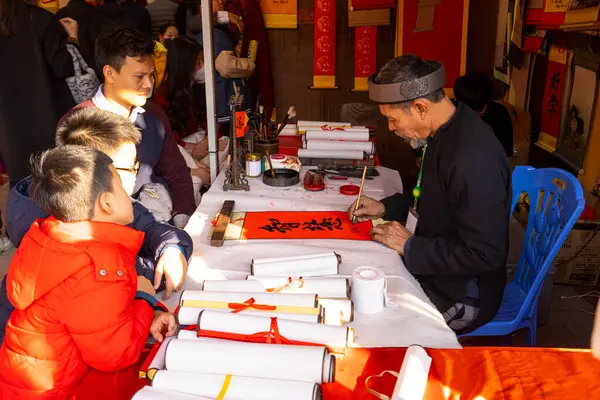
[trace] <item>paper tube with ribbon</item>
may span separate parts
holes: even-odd
[[[311,89],[337,89],[335,80],[336,62],[336,0],[315,0],[314,5],[314,39],[313,72],[313,84]]]
[[[367,82],[369,77],[377,72],[377,26],[367,26],[365,27],[359,27],[355,28],[354,69],[354,86],[353,91],[368,91],[368,86]]]

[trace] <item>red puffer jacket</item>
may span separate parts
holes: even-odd
[[[90,367],[105,371],[119,370],[136,362],[147,339],[154,312],[146,300],[136,300],[137,276],[135,269],[135,257],[143,241],[143,233],[115,224],[95,222],[63,223],[51,217],[36,221],[24,238],[10,265],[7,278],[7,291],[9,299],[15,308],[8,322],[5,339],[0,352],[0,399],[66,399]]]

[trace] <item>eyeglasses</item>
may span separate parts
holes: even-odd
[[[131,173],[135,175],[137,175],[139,171],[140,167],[140,166],[139,162],[134,165],[134,166],[127,168],[115,166],[115,169],[118,171],[123,171]]]

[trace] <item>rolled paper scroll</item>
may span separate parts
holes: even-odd
[[[250,299],[254,299],[255,304],[274,306],[308,307],[313,308],[317,306],[317,296],[312,294],[290,294],[268,293],[223,292],[212,292],[200,290],[184,290],[181,296],[180,305],[182,306],[186,305],[185,302],[192,301],[217,302],[222,302],[234,304],[243,304]],[[253,309],[257,307],[245,307]]]
[[[298,158],[323,158],[332,159],[355,160],[363,160],[365,157],[364,152],[359,150],[349,150],[345,151],[341,150],[318,150],[302,149],[298,149]]]
[[[293,320],[314,323],[321,323],[323,319],[323,315],[321,312],[315,313],[289,313],[273,311],[259,311],[248,309],[235,314],[242,315],[260,316],[269,317],[276,317],[280,319]],[[204,310],[216,311],[226,313],[232,311],[223,309],[212,309],[208,307],[191,307],[181,306],[178,311],[178,319],[180,324],[185,325],[194,325],[197,323],[199,314]]]
[[[310,343],[319,344],[338,349],[345,349],[348,345],[353,343],[354,337],[352,328],[339,326],[331,326],[306,322],[277,319],[276,322],[279,335],[289,340]],[[199,313],[198,322],[198,329],[201,333],[202,330],[224,332],[242,335],[252,335],[258,333],[271,331],[272,318],[260,316],[254,316],[217,312],[209,310],[205,310]]]
[[[353,130],[334,131],[322,130],[307,130],[305,134],[305,138],[307,141],[316,140],[344,140],[348,141],[369,142],[369,130],[361,130],[357,131]]]
[[[342,322],[351,322],[354,317],[354,310],[353,305],[351,300],[343,299],[333,299],[323,298],[319,297],[318,301],[320,306],[325,309],[325,314],[327,318],[335,318],[339,315]]]
[[[313,121],[304,121],[300,120],[302,121],[297,121],[297,125],[300,127],[301,126],[306,128],[309,127],[320,128],[324,126],[331,127],[341,128],[346,127],[352,127],[351,123],[347,122],[335,122]]]
[[[158,371],[153,381],[153,387],[176,392],[180,392],[214,399],[223,394],[222,400],[321,400],[321,387],[315,383],[292,381],[287,381],[237,376],[233,376],[172,371]],[[169,396],[162,399],[170,399]]]
[[[177,339],[170,342],[166,352],[166,370],[173,371],[241,376],[269,379],[275,379],[315,383],[334,382],[335,363],[331,358],[326,348],[319,346],[304,346],[233,342],[213,342]]]
[[[257,276],[281,276],[285,277],[294,276],[301,276],[305,277],[316,276],[334,275],[338,274],[341,257],[335,253],[332,252],[309,256],[286,257],[265,259],[252,259],[251,274]]]
[[[348,151],[362,151],[370,155],[374,154],[374,143],[370,142],[339,141],[331,140],[308,140],[305,145],[305,148],[309,150],[325,150]]]
[[[179,391],[173,390],[160,389],[155,387],[145,386],[136,393],[132,398],[132,400],[162,400],[166,399],[173,400],[209,400],[205,397],[201,397],[189,394],[183,393]]]
[[[222,291],[245,292],[257,292],[288,293],[293,294],[310,293],[318,295],[319,297],[334,298],[349,298],[349,282],[347,278],[316,278],[270,277],[259,277],[250,275],[247,280],[224,280],[204,281],[204,291]]]
[[[357,313],[372,314],[383,311],[384,305],[385,275],[380,269],[369,267],[359,267],[354,270],[352,274],[352,302]]]

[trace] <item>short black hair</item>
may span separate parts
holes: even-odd
[[[454,84],[454,95],[457,100],[467,105],[475,111],[481,111],[492,100],[493,87],[491,78],[485,74],[474,72],[457,78]]]
[[[38,157],[32,157],[30,162],[32,177],[32,199],[44,210],[57,219],[66,222],[90,221],[94,216],[95,205],[98,198],[102,193],[113,191],[111,165],[113,160],[105,154],[97,150],[82,146],[61,146],[45,151]]]
[[[95,44],[95,57],[98,68],[102,70],[104,66],[109,65],[119,72],[125,61],[126,57],[140,58],[141,57],[153,57],[155,46],[151,37],[136,29],[127,27],[118,27],[104,30],[98,37]]]
[[[162,24],[159,28],[158,32],[160,33],[158,34],[164,35],[169,27],[174,27],[178,29],[177,24],[173,22],[169,22]]]
[[[94,107],[90,107],[76,110],[64,119],[57,131],[56,142],[58,146],[69,145],[85,146],[109,154],[115,152],[123,143],[131,143],[138,144],[141,139],[141,134],[137,127],[129,120],[117,114]]]
[[[380,84],[389,84],[410,81],[430,74],[436,70],[436,65],[423,60],[415,54],[407,54],[395,58],[387,62],[380,70],[375,79],[375,83]],[[438,103],[446,97],[443,89],[439,89],[421,98],[423,98],[434,103]],[[401,107],[406,110],[409,109],[412,103],[411,101],[408,101],[391,104]]]

